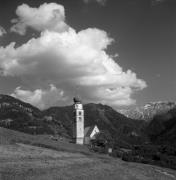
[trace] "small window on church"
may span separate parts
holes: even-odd
[[[79,117],[79,121],[83,120],[82,119],[82,117]]]
[[[81,116],[82,114],[81,110],[80,112],[79,110],[78,115]]]

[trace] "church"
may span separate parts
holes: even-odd
[[[81,144],[81,145],[85,144],[89,144],[91,139],[94,139],[96,133],[99,133],[100,131],[96,125],[89,127],[84,128],[84,112],[83,105],[80,99],[81,98],[75,97],[73,98],[74,104],[74,115],[73,132],[73,137],[76,144]]]

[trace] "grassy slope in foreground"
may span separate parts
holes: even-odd
[[[175,171],[143,164],[131,163],[125,162],[119,159],[114,159],[110,157],[103,155],[93,155],[89,154],[89,155],[79,153],[75,153],[59,151],[29,145],[19,144],[13,145],[0,145],[0,180],[36,180],[56,180],[60,179],[73,180],[81,179],[92,180],[96,179],[107,180],[156,180],[174,180],[176,177],[176,173]]]
[[[20,143],[27,144],[44,147],[60,151],[77,152],[85,153],[89,153],[89,151],[86,147],[79,145],[73,144],[68,142],[60,141],[62,140],[55,141],[50,138],[50,136],[46,135],[36,136],[38,135],[31,135],[16,131],[0,127],[0,144],[11,144]]]
[[[53,141],[43,137],[34,136],[2,128],[0,128],[0,180],[42,180],[70,179],[71,180],[83,179],[90,180],[98,179],[105,180],[142,180],[171,180],[176,179],[176,171],[143,164],[125,162],[119,159],[114,159],[105,155],[100,155],[88,153],[88,150],[84,147],[71,144],[64,142]],[[42,144],[43,147],[32,146],[31,144],[40,145]],[[44,146],[52,148],[52,149],[43,148]],[[23,145],[22,142],[28,143]]]

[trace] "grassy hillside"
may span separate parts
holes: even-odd
[[[77,179],[86,180],[95,180],[99,179],[104,180],[144,180],[174,180],[176,177],[176,173],[175,171],[157,167],[148,165],[132,163],[125,162],[119,159],[114,159],[110,157],[102,155],[95,155],[58,151],[29,145],[19,144],[14,145],[0,145],[0,180],[52,180],[79,180]]]
[[[52,149],[65,151],[72,152],[90,153],[88,149],[84,146],[74,144],[64,141],[58,139],[57,141],[52,139],[50,136],[46,135],[32,135],[16,131],[0,127],[0,145],[11,144],[21,143],[33,145],[37,146],[44,147]]]

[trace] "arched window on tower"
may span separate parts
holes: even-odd
[[[81,121],[82,121],[82,117],[78,117],[78,120]]]

